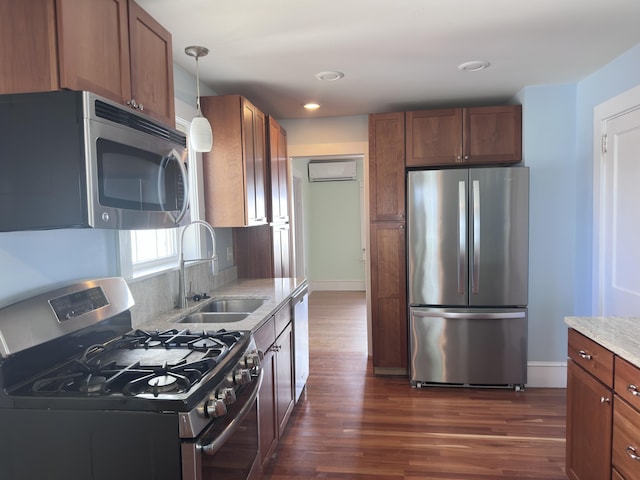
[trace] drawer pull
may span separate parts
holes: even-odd
[[[629,445],[626,448],[626,452],[628,456],[632,459],[636,461],[640,461],[640,456],[636,454],[636,450],[633,446]]]
[[[611,403],[611,399],[607,397],[601,397],[600,399],[600,403],[603,404],[607,403]]]
[[[633,384],[629,384],[627,388],[628,392],[635,396],[640,396],[640,391],[638,391],[638,387],[637,386]]]
[[[591,360],[592,358],[592,356],[591,355],[586,353],[584,350],[580,350],[578,353],[580,356],[581,357],[586,360]]]

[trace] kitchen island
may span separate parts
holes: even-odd
[[[623,317],[565,317],[565,323],[570,327],[568,342],[566,473],[570,480],[585,480],[607,478],[619,480],[631,480],[640,479],[640,380],[640,319]]]

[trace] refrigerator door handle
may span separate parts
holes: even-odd
[[[465,294],[465,278],[467,259],[467,250],[466,246],[467,238],[467,215],[466,188],[465,181],[458,181],[458,196],[459,204],[458,213],[459,229],[458,236],[459,234],[458,261],[458,294]]]
[[[476,313],[458,312],[450,312],[434,311],[432,312],[416,310],[412,310],[412,315],[416,317],[431,317],[453,319],[506,319],[525,318],[526,312],[522,311],[512,312],[492,312],[484,313],[480,312]]]
[[[472,274],[472,294],[478,294],[480,290],[480,223],[481,219],[480,215],[480,187],[478,179],[472,182],[473,208],[473,251]]]

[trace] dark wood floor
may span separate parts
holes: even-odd
[[[306,391],[296,407],[286,431],[265,473],[264,479],[281,480],[322,478],[327,479],[383,480],[494,479],[567,480],[564,473],[565,431],[565,389],[528,389],[523,392],[501,390],[453,388],[410,388],[407,378],[374,377],[366,351],[366,313],[364,292],[314,292],[310,298],[310,374]]]

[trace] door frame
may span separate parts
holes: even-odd
[[[602,165],[605,157],[602,146],[602,137],[606,132],[607,122],[615,118],[640,108],[640,84],[594,107],[593,135],[593,191],[592,270],[592,315],[602,315],[603,307],[601,297],[604,283],[603,270],[604,256],[603,239],[604,233],[601,227],[604,215],[604,203],[603,198],[605,177],[603,173],[604,169]]]
[[[288,145],[288,162],[292,162],[295,157],[312,157],[343,156],[350,155],[363,157],[363,170],[364,202],[362,214],[364,219],[369,219],[369,147],[368,142],[351,142],[324,144]],[[366,241],[365,284],[367,319],[368,356],[372,355],[371,299],[370,297],[371,287],[370,264],[369,221],[363,221],[364,233]],[[293,173],[293,166],[289,163],[289,171]]]

